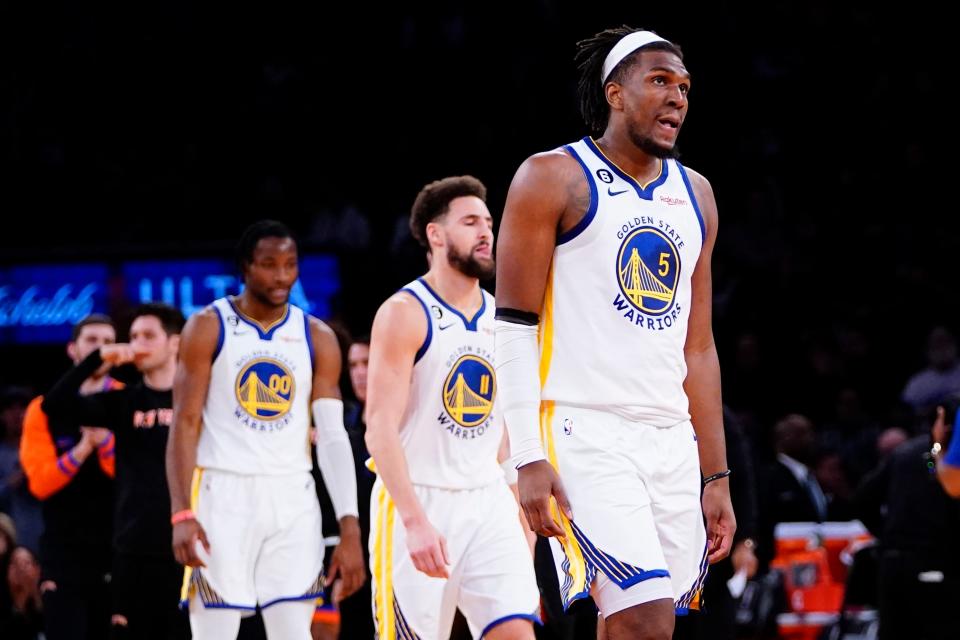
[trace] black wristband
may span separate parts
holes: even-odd
[[[711,482],[730,476],[731,472],[730,468],[725,470],[717,473],[704,478],[703,483],[704,486]]]
[[[539,317],[536,313],[509,308],[501,307],[497,307],[495,311],[495,319],[528,326],[534,326],[539,324]]]

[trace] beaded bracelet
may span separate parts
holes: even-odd
[[[703,484],[704,486],[716,480],[729,476],[731,472],[730,468],[725,470],[709,476],[703,479]]]

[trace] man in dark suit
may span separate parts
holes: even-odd
[[[811,467],[815,454],[815,436],[812,423],[804,415],[792,414],[783,418],[775,425],[774,434],[775,461],[766,468],[760,491],[760,511],[761,521],[758,557],[765,566],[774,556],[774,526],[782,522],[822,522],[827,516],[827,501],[818,483]]]

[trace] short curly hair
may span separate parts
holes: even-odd
[[[419,192],[412,207],[410,219],[410,229],[413,236],[420,244],[429,250],[429,242],[426,236],[426,226],[448,212],[451,201],[459,197],[468,196],[475,196],[486,202],[486,188],[480,180],[471,175],[449,177],[429,183]]]

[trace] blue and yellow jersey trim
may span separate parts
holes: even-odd
[[[411,629],[400,608],[394,593],[392,578],[393,574],[394,531],[396,515],[395,504],[382,483],[376,495],[376,520],[373,524],[374,546],[371,560],[373,574],[372,578],[374,609],[374,617],[378,640],[419,640],[419,636]]]
[[[703,553],[699,566],[699,573],[690,590],[681,596],[675,603],[676,611],[678,615],[683,615],[692,610],[696,611],[701,609],[703,587],[708,571],[709,566],[708,557],[708,543],[705,542]]]
[[[180,604],[181,608],[186,608],[195,590],[194,579],[194,568],[187,566],[184,570],[184,575],[181,588],[180,599]],[[203,468],[197,466],[193,472],[191,481],[190,498],[190,507],[193,512],[197,514],[199,502],[199,494],[203,472]]]
[[[253,327],[258,333],[260,338],[264,340],[271,340],[275,331],[285,324],[289,317],[291,312],[289,303],[285,305],[284,313],[280,318],[273,322],[265,325],[245,314],[241,311],[229,296],[226,299],[231,308],[241,320]]]
[[[669,175],[669,162],[660,158],[660,167],[657,176],[643,184],[625,171],[609,158],[605,154],[590,136],[582,138],[587,147],[615,174],[630,185],[641,199],[652,200],[655,189],[665,183]]]

